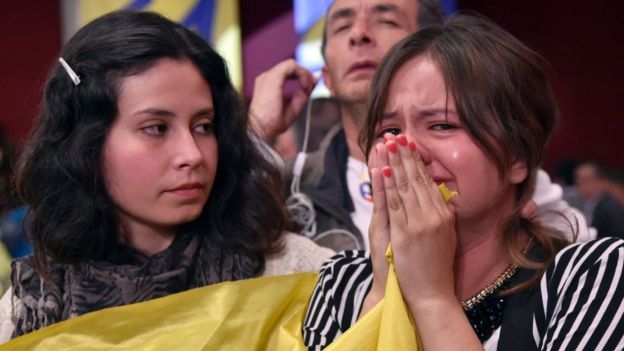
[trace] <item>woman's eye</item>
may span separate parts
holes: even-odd
[[[395,135],[395,136],[400,134],[401,133],[401,129],[399,128],[384,128],[386,129],[381,129],[377,134],[377,138],[383,138],[386,133],[389,133]]]
[[[431,126],[431,129],[436,130],[444,131],[448,131],[456,129],[457,127],[454,125],[446,123],[439,123]]]
[[[205,134],[211,133],[213,131],[213,127],[214,127],[212,122],[206,122],[208,123],[203,123],[199,124],[194,127],[194,131],[197,132]]]
[[[157,124],[153,125],[142,128],[142,131],[148,134],[153,135],[160,135],[164,134],[167,130],[167,129],[166,125],[162,124]]]

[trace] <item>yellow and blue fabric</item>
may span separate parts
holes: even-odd
[[[115,10],[124,9],[144,10],[157,12],[194,30],[206,40],[211,43],[227,62],[234,85],[240,90],[242,86],[242,53],[241,36],[238,0],[105,0],[79,0],[76,4],[79,9],[72,11],[66,11],[66,13],[75,13],[80,19],[76,22],[81,26],[102,15]]]
[[[296,50],[296,57],[298,62],[303,66],[312,71],[319,70],[323,65],[323,58],[320,50],[325,18],[326,13],[333,0],[318,0],[314,1],[306,0],[293,0],[293,10],[295,30],[300,40]]]
[[[16,258],[28,255],[32,253],[32,248],[26,238],[24,221],[27,213],[27,206],[20,206],[8,212],[0,217],[0,239],[13,258]]]

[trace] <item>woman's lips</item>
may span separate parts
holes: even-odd
[[[167,192],[178,196],[185,197],[194,197],[199,195],[203,193],[204,186],[200,183],[193,183],[189,184],[184,184],[171,189],[167,190]]]

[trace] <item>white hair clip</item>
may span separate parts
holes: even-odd
[[[59,57],[58,61],[59,61],[69,76],[70,78],[76,86],[80,84],[81,81],[79,77],[62,57]]]

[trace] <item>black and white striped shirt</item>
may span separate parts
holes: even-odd
[[[506,307],[505,311],[525,311],[526,316],[524,329],[528,335],[517,335],[517,328],[511,326],[507,329],[514,329],[513,333],[507,330],[505,322],[484,345],[489,345],[488,349],[509,349],[509,344],[520,350],[530,349],[541,350],[624,350],[624,240],[613,238],[602,239],[570,245],[560,252],[544,274],[538,287],[533,290],[529,305]],[[312,296],[303,327],[304,344],[311,350],[321,350],[357,322],[365,298],[372,285],[372,266],[369,254],[362,251],[345,251],[336,255],[322,267],[319,280]],[[514,334],[512,339],[525,340],[524,346],[514,342],[508,344],[503,348],[498,339],[500,335]],[[516,325],[521,318],[505,315],[506,320],[513,320]]]

